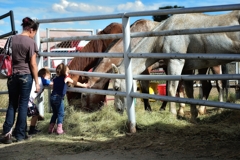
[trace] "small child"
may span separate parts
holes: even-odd
[[[50,99],[50,103],[52,108],[53,114],[51,118],[49,127],[48,132],[50,134],[54,132],[55,123],[57,122],[57,131],[56,131],[58,135],[64,133],[63,128],[62,130],[62,125],[64,117],[64,104],[63,100],[65,95],[67,91],[67,83],[72,83],[76,86],[87,88],[88,86],[87,84],[83,83],[76,82],[71,79],[68,75],[69,75],[69,67],[62,63],[56,67],[56,76],[53,80],[53,88]]]
[[[35,86],[35,82],[33,82],[32,87],[30,94],[29,100],[28,107],[33,107],[31,106],[36,105],[38,109],[38,107],[35,103],[36,100],[40,97],[42,92],[43,92],[44,88],[44,86],[51,86],[54,84],[50,81],[51,73],[48,69],[44,68],[43,68],[38,71],[38,79],[40,88],[40,92],[36,93],[35,90],[36,90]],[[38,113],[40,112],[38,112],[33,115],[32,116],[30,124],[30,127],[28,133],[30,135],[36,134],[41,131],[36,129],[36,125],[38,120],[43,120],[43,116]]]

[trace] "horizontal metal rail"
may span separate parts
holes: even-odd
[[[211,59],[216,60],[214,59],[223,60],[231,60],[235,61],[240,60],[240,54],[236,53],[237,54],[227,53],[217,53],[219,54],[211,53],[186,53],[188,54],[182,53],[128,53],[128,56],[132,58],[148,58],[167,59]],[[68,53],[64,52],[39,52],[40,57],[41,56],[45,56],[58,57],[60,60],[61,58],[59,57],[91,57],[118,58],[123,58],[123,53],[103,53],[83,52],[72,52]]]
[[[8,94],[8,91],[0,91],[0,95],[3,94]]]
[[[48,31],[63,32],[90,32],[91,34],[92,36],[94,32],[94,30],[92,29],[59,29],[51,28],[47,28]]]
[[[135,98],[140,98],[153,99],[167,101],[175,102],[179,103],[183,103],[192,104],[209,106],[216,107],[232,109],[240,109],[240,105],[238,104],[223,102],[218,102],[206,100],[201,100],[189,98],[181,98],[168,96],[164,96],[158,95],[149,94],[133,92],[129,95]],[[73,88],[68,88],[67,90],[70,92],[78,92],[91,93],[105,95],[124,96],[126,96],[126,92],[112,91],[101,90],[95,89],[74,88]]]
[[[213,6],[195,7],[188,8],[170,9],[156,10],[140,12],[132,12],[124,13],[124,16],[127,17],[134,17],[145,16],[160,15],[177,14],[194,13],[210,12],[221,11],[235,10],[239,10],[240,8],[240,4],[231,4],[229,5],[217,5]]]
[[[0,112],[6,112],[8,110],[6,109],[0,109]]]
[[[130,93],[130,96],[137,98],[153,99],[167,101],[175,102],[180,103],[194,104],[197,105],[209,106],[221,108],[236,109],[240,109],[240,105],[238,104],[223,102],[218,102],[207,100],[201,100],[189,98],[180,98],[168,96],[155,95],[151,94],[137,93],[134,92]]]
[[[240,8],[240,4],[232,4],[228,5],[224,5],[212,6],[196,7],[186,8],[177,9],[159,10],[155,10],[140,12],[132,12],[115,14],[99,15],[88,16],[76,17],[61,18],[47,19],[42,19],[36,20],[40,23],[50,23],[63,22],[76,21],[95,20],[113,19],[117,18],[128,17],[150,16],[157,15],[177,14],[190,13],[209,12],[222,11],[235,10],[239,10]]]
[[[90,93],[94,94],[107,95],[123,96],[126,96],[126,92],[114,91],[105,90],[95,89],[78,88],[72,87],[74,88],[68,87],[67,91],[72,92],[77,92]]]
[[[227,74],[215,75],[217,74],[205,75],[200,74],[198,75],[133,75],[133,79],[136,80],[239,80],[240,78],[240,74]],[[116,74],[110,73],[92,72],[78,71],[74,70],[70,70],[70,74],[74,74],[83,76],[96,77],[100,77],[114,79],[125,79],[125,74]],[[55,72],[55,69],[53,68],[48,69],[52,72]]]
[[[230,53],[217,53],[219,54],[211,53],[128,53],[128,56],[132,58],[150,58],[167,59],[198,59],[205,60],[209,59],[214,60],[231,60],[235,61],[240,60],[240,53],[234,53],[236,54]]]
[[[41,56],[45,56],[58,57],[102,57],[106,58],[104,57],[119,58],[123,58],[123,53],[98,53],[90,52],[92,53],[88,52],[41,52],[37,53]]]
[[[70,60],[74,58],[75,57],[47,57],[51,60],[60,60],[65,59]]]
[[[240,31],[240,26],[238,25],[234,25],[236,26],[221,26],[217,27],[199,28],[188,29],[170,30],[156,31],[150,32],[152,31],[146,32],[137,32],[131,33],[131,37],[133,38],[138,37],[146,37],[163,36],[180,35],[198,34],[213,33],[230,32],[236,32]]]
[[[106,39],[119,39],[123,37],[122,33],[117,33],[119,34],[106,34],[98,35],[84,36],[80,36],[64,37],[59,37],[43,38],[41,39],[41,43],[46,42],[55,42],[66,41],[81,40],[91,40]]]
[[[145,37],[164,36],[178,35],[197,34],[215,33],[226,32],[235,32],[240,31],[240,26],[238,25],[234,26],[223,26],[217,27],[201,28],[189,29],[171,30],[158,31],[140,32],[134,32],[130,33],[130,37],[132,38],[141,37]],[[41,39],[41,43],[46,42],[55,42],[64,41],[83,40],[88,40],[107,39],[119,39],[123,37],[123,34],[121,33],[117,33],[119,34],[112,34],[100,35],[84,36],[66,37],[61,37],[43,38]]]
[[[224,74],[218,75],[214,74],[210,75],[204,75],[201,74],[197,75],[183,75],[179,76],[171,75],[133,75],[133,79],[136,80],[238,80],[240,79],[240,75],[238,74]]]

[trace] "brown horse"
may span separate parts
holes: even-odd
[[[88,107],[94,108],[98,108],[98,107],[101,103],[101,98],[102,100],[104,95],[90,94],[86,93],[82,93],[81,102],[83,103],[81,103],[84,108],[90,108]],[[99,72],[108,73],[112,71],[112,63],[118,65],[122,62],[123,58],[103,58],[99,63],[95,69],[92,71],[97,72]],[[150,31],[154,28],[160,23],[148,20],[139,20],[137,21],[131,25],[130,31],[133,32],[139,32]],[[109,78],[97,77],[90,77],[88,83],[90,84],[91,88],[98,89],[104,89],[105,86],[108,85],[110,79]],[[109,48],[106,52],[111,53],[119,53],[123,52],[123,43],[122,39],[121,39],[111,46]],[[137,46],[139,42],[144,38],[141,37],[137,37],[139,38],[132,38],[131,41],[131,46],[132,50],[135,46]],[[151,110],[149,103],[147,99],[144,100],[144,105],[146,110]],[[145,93],[149,93],[148,88],[142,88],[142,92]],[[144,72],[144,74],[149,74],[147,68]],[[147,81],[143,81],[141,83],[148,83]]]
[[[79,57],[74,57],[69,65],[69,69],[71,70],[88,71],[99,61],[99,58]],[[83,48],[82,48],[81,52],[103,52],[107,49],[109,45],[115,39],[107,39],[103,40],[99,39],[100,40],[92,40]],[[105,34],[111,34],[122,33],[122,24],[116,23],[111,23],[98,33],[98,35]],[[74,105],[79,108],[81,105],[79,99],[81,97],[81,93],[69,92],[67,92],[67,97],[69,105]],[[88,79],[84,79],[82,76],[70,74],[71,78],[75,81],[78,81],[82,83],[86,83]],[[88,108],[82,108],[88,110],[90,109]]]

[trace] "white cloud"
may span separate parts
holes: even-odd
[[[107,14],[117,12],[126,12],[143,11],[148,10],[156,10],[163,5],[160,3],[155,3],[145,4],[140,0],[136,0],[133,2],[128,2],[120,4],[116,2],[117,3],[111,3],[111,5],[102,6],[89,3],[81,3],[73,2],[77,0],[60,0],[60,2],[58,3],[54,3],[52,6],[53,11],[59,13],[76,13],[76,12],[81,14],[83,13],[90,14],[88,13],[98,14],[102,14],[100,13]]]
[[[79,24],[84,25],[89,25],[91,23],[88,21],[80,21]]]
[[[53,4],[52,8],[53,10],[53,11],[61,13],[66,13],[66,11],[64,7],[65,6],[63,6],[59,4]]]
[[[121,4],[117,6],[117,10],[122,11],[127,11],[132,10],[132,11],[136,10],[140,11],[145,9],[143,8],[145,8],[143,3],[139,0],[134,1],[136,2],[128,2],[125,4]]]
[[[2,20],[0,20],[0,25],[4,25],[6,23]]]
[[[154,10],[158,9],[161,5],[160,3],[156,3],[151,5],[144,5],[141,0],[135,0],[135,2],[128,2],[124,4],[121,4],[117,6],[117,10],[120,12],[126,12],[126,11],[130,12],[139,11],[150,10]]]
[[[60,13],[71,12],[77,12],[81,11],[87,13],[96,13],[94,12],[103,13],[111,13],[115,10],[111,7],[109,7],[93,5],[85,3],[80,3],[72,2],[65,0],[61,0],[60,4],[53,4],[52,9],[56,12]]]

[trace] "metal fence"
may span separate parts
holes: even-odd
[[[129,127],[134,129],[136,124],[135,117],[135,110],[134,106],[133,97],[144,98],[150,98],[177,102],[198,104],[204,102],[206,105],[215,106],[226,108],[238,108],[238,105],[234,104],[228,104],[227,106],[224,104],[217,105],[215,103],[197,100],[187,99],[181,99],[173,97],[168,97],[143,94],[135,93],[132,90],[132,79],[146,79],[150,80],[155,79],[162,79],[175,80],[184,79],[193,80],[200,77],[192,76],[193,77],[177,76],[162,76],[156,77],[137,75],[132,75],[130,60],[132,58],[148,57],[155,58],[183,58],[187,59],[198,58],[223,59],[239,60],[240,58],[239,56],[234,55],[234,58],[231,59],[231,56],[225,56],[213,55],[209,56],[198,54],[191,55],[163,54],[131,54],[130,45],[130,38],[136,37],[147,36],[164,36],[175,35],[190,34],[199,33],[197,34],[206,33],[213,33],[230,31],[231,32],[240,30],[240,27],[238,26],[215,28],[193,29],[188,30],[168,31],[156,32],[134,33],[130,33],[130,24],[129,18],[133,17],[159,15],[172,14],[191,13],[204,12],[211,11],[209,12],[217,11],[236,10],[240,9],[240,4],[235,4],[233,5],[216,6],[200,7],[188,8],[184,9],[168,10],[161,10],[137,12],[130,12],[126,13],[96,16],[76,17],[66,18],[51,19],[37,20],[41,23],[51,23],[73,21],[94,20],[109,19],[118,18],[122,18],[123,30],[123,34],[101,35],[85,37],[74,37],[43,39],[35,38],[38,44],[46,42],[62,41],[71,40],[89,40],[98,39],[119,38],[123,38],[124,44],[123,46],[124,50],[124,61],[128,68],[125,72],[125,75],[117,75],[94,73],[89,73],[78,71],[73,71],[73,73],[86,76],[96,76],[114,78],[125,78],[127,91],[123,92],[108,91],[89,89],[85,89],[69,88],[69,91],[90,93],[115,95],[122,96],[126,96],[127,100],[127,106],[128,118],[129,124],[133,125]],[[226,79],[232,77],[229,79],[239,79],[240,76],[236,75],[232,75],[227,77],[211,76],[201,76],[201,80],[202,79],[215,79]],[[93,53],[83,53],[79,54],[73,53],[69,54],[73,56],[86,57],[99,57],[99,54],[97,55]],[[104,53],[100,55],[103,57],[123,57],[121,53],[108,54],[110,53],[104,54]],[[40,53],[40,55],[45,56],[55,56],[50,53]],[[59,54],[59,56],[67,56],[63,54]]]
[[[107,57],[124,58],[125,65],[129,66],[124,75],[107,74],[95,73],[93,72],[71,71],[71,73],[87,76],[93,76],[113,78],[126,78],[126,92],[121,92],[100,90],[79,88],[70,88],[67,90],[74,92],[83,92],[97,94],[102,94],[122,96],[126,96],[127,102],[128,121],[131,125],[129,130],[134,130],[136,124],[135,115],[135,110],[133,98],[143,98],[154,99],[177,102],[186,103],[199,104],[203,103],[206,105],[227,108],[240,108],[237,104],[228,103],[212,102],[200,100],[162,96],[146,94],[134,93],[132,89],[133,88],[132,79],[145,80],[178,80],[182,79],[185,80],[208,79],[231,79],[235,80],[240,79],[240,75],[212,75],[208,76],[204,75],[198,76],[184,76],[186,75],[178,76],[156,76],[152,75],[148,76],[140,75],[132,75],[130,58],[162,58],[196,59],[200,58],[205,59],[217,59],[240,60],[240,55],[225,55],[213,54],[209,55],[203,54],[193,54],[189,55],[177,54],[166,54],[146,53],[136,54],[131,53],[130,44],[130,38],[139,37],[164,36],[174,35],[193,34],[228,32],[240,31],[240,26],[219,27],[199,29],[195,29],[171,31],[152,32],[130,33],[130,17],[135,17],[159,15],[188,13],[211,12],[219,11],[238,10],[240,9],[240,4],[233,4],[231,5],[210,6],[202,7],[196,7],[180,9],[146,11],[138,12],[131,12],[116,14],[94,16],[76,17],[38,20],[39,23],[56,23],[72,21],[99,20],[121,18],[123,26],[123,34],[99,35],[71,37],[57,38],[46,38],[40,39],[39,30],[35,39],[38,45],[47,42],[67,41],[82,40],[87,40],[106,39],[113,38],[111,39],[123,38],[124,46],[123,44],[124,52],[124,56],[120,53],[104,53],[100,54],[92,53],[74,53],[74,52],[66,54],[62,53],[40,52],[41,57],[39,60],[39,68],[42,67],[44,56],[61,57]]]
[[[10,20],[11,27],[11,31],[7,33],[0,35],[0,39],[7,39],[8,36],[14,35],[18,33],[15,29],[14,15],[13,11],[10,10],[9,12],[0,16],[0,20],[4,19],[5,18],[9,18]],[[1,100],[2,104],[0,105],[4,106],[7,105],[8,100],[4,101],[6,98],[7,100],[7,95],[5,94],[8,94],[8,91],[6,91],[7,87],[6,86],[6,80],[1,80],[1,84],[5,84],[4,85],[0,87],[2,91],[0,91]],[[1,55],[4,51],[3,48],[0,48],[0,53]],[[7,110],[5,109],[0,108],[0,112],[4,112]]]

